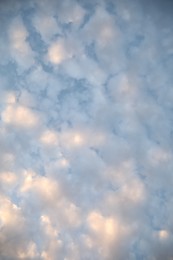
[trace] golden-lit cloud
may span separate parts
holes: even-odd
[[[32,192],[35,194],[37,194],[38,198],[39,198],[45,202],[54,202],[55,198],[56,199],[60,192],[58,183],[56,180],[56,182],[52,179],[44,176],[40,176],[31,170],[27,171],[24,171],[23,178],[24,178],[23,183],[21,186],[21,192],[24,193],[28,192]]]
[[[43,144],[48,145],[57,145],[58,141],[58,137],[56,132],[49,130],[45,130],[47,131],[43,132],[40,138],[40,140]]]
[[[19,249],[17,253],[18,258],[21,259],[31,259],[39,256],[38,251],[37,253],[37,248],[36,244],[32,241],[30,242],[29,243],[26,249]]]
[[[162,240],[168,239],[169,237],[169,232],[166,230],[160,230],[158,233],[159,238]]]
[[[0,210],[0,220],[2,224],[2,226],[15,227],[20,222],[21,227],[24,223],[24,219],[22,215],[21,210],[18,206],[11,202],[8,198],[4,197],[0,197],[0,203],[1,201]]]
[[[90,229],[90,235],[85,237],[84,236],[84,241],[88,248],[93,248],[97,247],[98,249],[99,254],[105,259],[109,259],[111,255],[111,248],[113,247],[117,249],[118,250],[119,241],[123,240],[125,236],[127,238],[130,233],[130,228],[124,223],[120,221],[117,217],[108,216],[104,216],[98,211],[94,210],[89,213],[89,214],[87,218],[87,222]]]
[[[57,64],[57,65],[64,61],[65,60],[72,57],[73,53],[71,47],[68,47],[64,40],[53,43],[49,48],[48,51],[48,57],[49,61],[53,63],[53,64]]]
[[[5,184],[10,185],[14,185],[12,184],[16,183],[17,179],[17,177],[15,173],[13,172],[1,172],[0,175],[0,181]]]
[[[117,234],[118,223],[117,222],[114,218],[109,217],[105,217],[100,214],[99,212],[94,211],[90,213],[87,219],[89,226],[94,233],[102,237],[102,239],[103,239],[107,240],[105,242],[113,240]]]
[[[76,130],[71,130],[73,131],[68,131],[61,134],[61,142],[66,146],[70,148],[80,147],[85,144],[87,139],[86,138],[86,134],[84,132]]]
[[[41,221],[41,225],[42,225],[44,230],[49,237],[55,237],[55,239],[58,235],[58,230],[54,227],[52,226],[51,221],[49,217],[50,216],[44,215],[42,215],[40,219]]]
[[[83,141],[82,135],[78,134],[74,134],[73,141],[75,145],[80,145],[84,142]]]
[[[38,122],[38,118],[35,113],[30,110],[29,108],[22,106],[8,105],[2,113],[2,118],[4,122],[8,124],[12,124],[17,125],[23,127],[31,127],[35,126]]]
[[[59,163],[61,167],[68,167],[69,165],[69,163],[67,159],[63,158],[61,159],[60,159],[58,163]]]
[[[65,59],[66,53],[63,46],[62,45],[57,43],[57,44],[52,45],[49,50],[48,52],[48,56],[50,61],[55,64],[59,64],[60,63]]]

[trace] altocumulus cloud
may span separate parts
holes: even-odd
[[[7,260],[116,260],[173,260],[173,190],[173,125],[172,121],[173,101],[172,75],[173,61],[173,21],[172,17],[173,5],[171,1],[161,1],[92,0],[80,0],[50,1],[46,0],[14,1],[0,1],[0,178],[0,260]]]

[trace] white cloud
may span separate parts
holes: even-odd
[[[57,134],[53,131],[48,130],[44,132],[43,133],[40,138],[40,140],[43,144],[48,145],[57,145],[58,139]]]
[[[0,173],[0,177],[1,189],[4,190],[8,189],[9,190],[13,189],[18,183],[17,180],[18,182],[18,178],[14,172],[10,172],[6,171],[8,172],[2,172]]]
[[[58,183],[46,177],[42,176],[36,176],[38,175],[34,172],[30,171],[26,171],[24,174],[24,182],[21,188],[21,192],[26,192],[31,190],[39,196],[40,196],[40,199],[46,202],[47,200],[51,202],[52,201],[54,200],[55,196],[57,196],[59,192],[58,185]]]
[[[171,19],[161,19],[163,10],[151,9],[140,2],[133,1],[78,1],[34,0],[15,3],[14,9],[7,4],[1,4],[2,24],[0,34],[0,49],[2,53],[0,72],[0,185],[0,258],[15,260],[21,259],[46,260],[66,259],[70,260],[91,259],[127,259],[131,260],[140,259],[172,259],[173,255],[172,245],[173,241],[172,230],[173,226],[172,215],[173,156],[172,143],[172,67],[171,48],[172,36]]]
[[[39,13],[36,13],[33,19],[33,24],[38,32],[40,33],[43,40],[44,41],[47,43],[49,43],[52,39],[55,34],[60,33],[60,29],[59,29],[56,21],[54,17],[50,15],[44,13],[44,14],[41,12],[37,12]]]
[[[64,38],[60,38],[60,39],[55,41],[51,43],[48,49],[47,60],[50,62],[54,65],[58,65],[65,61],[66,60],[68,60],[74,57],[76,53],[79,53],[80,55],[81,49],[80,42],[77,41],[77,39],[73,38],[71,36]]]
[[[17,256],[19,259],[27,259],[25,258],[33,259],[38,257],[39,255],[37,251],[37,247],[35,243],[34,242],[30,242],[26,250],[20,250],[18,251]]]
[[[105,218],[100,214],[97,212],[93,212],[89,214],[88,218],[88,222],[91,229],[92,230],[101,237],[105,236],[106,240],[110,240],[114,239],[115,233],[116,235],[116,230],[115,225],[116,221],[112,218]]]
[[[128,180],[130,181],[126,183],[122,188],[122,194],[125,198],[126,199],[131,201],[135,203],[141,202],[142,201],[146,198],[144,186],[141,181],[137,180],[131,180],[133,181]]]
[[[5,123],[9,124],[13,124],[19,126],[26,127],[33,127],[38,124],[38,119],[37,115],[36,115],[29,109],[23,106],[8,105],[2,113],[2,119]]]
[[[69,57],[70,59],[71,55],[71,54],[66,51],[64,47],[64,43],[62,42],[57,43],[59,42],[55,43],[49,48],[48,55],[48,59],[54,64],[59,64],[64,60]]]
[[[73,2],[73,3],[68,0],[63,2],[61,7],[60,10],[59,15],[61,22],[70,23],[71,21],[71,23],[79,25],[81,23],[85,13],[85,10],[77,3]]]
[[[123,240],[123,236],[128,237],[128,236],[130,229],[129,227],[122,223],[115,217],[105,217],[103,216],[98,212],[94,212],[96,211],[90,213],[87,219],[88,224],[91,230],[91,241],[93,242],[88,241],[89,245],[93,247],[97,247],[97,248],[99,255],[105,259],[107,258],[108,259],[113,257],[112,254],[112,247],[113,245],[116,251],[116,255],[122,254],[123,253],[118,251],[121,250],[118,248],[119,244],[119,241]]]
[[[22,71],[31,67],[34,63],[34,58],[33,53],[27,41],[28,33],[20,17],[16,17],[11,23],[8,34],[9,34],[10,47],[10,51],[12,58],[16,61],[18,66],[19,66],[19,71]]]
[[[165,230],[161,230],[160,232],[159,230],[159,238],[164,240],[165,239],[169,238],[169,232]]]
[[[66,145],[71,149],[73,147],[78,147],[79,145],[79,147],[83,145],[85,141],[85,137],[84,134],[77,130],[78,131],[73,130],[75,131],[70,131],[62,134],[62,144],[63,142],[65,147]]]

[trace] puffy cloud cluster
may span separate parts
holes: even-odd
[[[172,80],[173,50],[172,17],[170,13],[171,4],[168,0],[163,3],[144,1],[107,0],[99,1],[71,0],[59,1],[38,0],[0,2],[0,51],[1,55],[0,66],[0,238],[0,260],[55,260],[59,259],[74,260],[114,260],[135,259],[158,260],[173,260],[173,226],[172,213],[173,194],[172,190],[173,180],[172,117],[173,101]]]

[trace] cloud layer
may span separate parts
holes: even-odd
[[[172,6],[171,1],[152,1],[97,1],[73,0],[57,1],[39,0],[23,1],[0,1],[0,158],[0,260],[55,260],[59,259],[74,260],[116,260],[136,260],[140,259],[153,260],[173,260],[173,227],[172,212],[173,194],[172,190],[173,180],[173,125],[172,121],[173,99],[172,81],[173,51]]]

